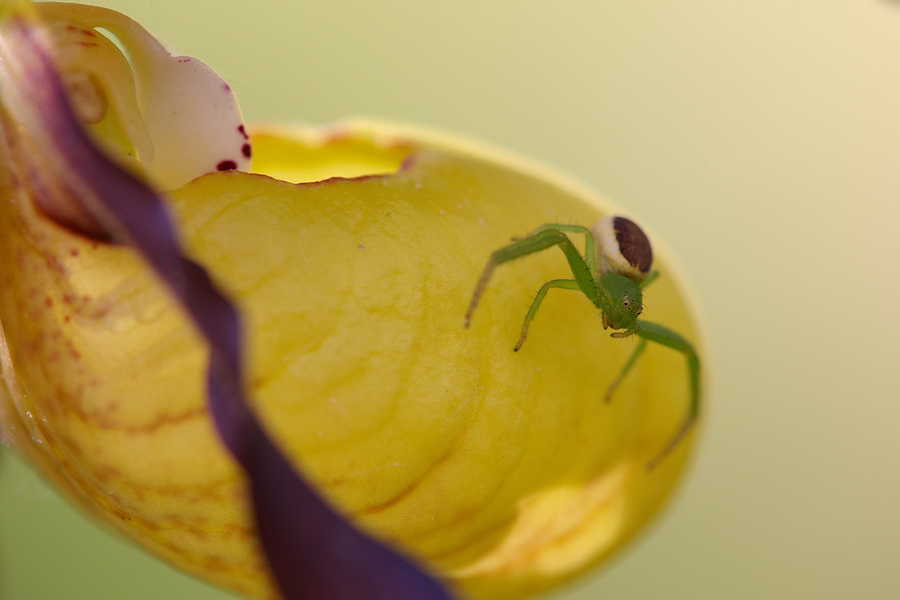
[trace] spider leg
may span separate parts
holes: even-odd
[[[572,279],[557,279],[546,282],[538,291],[525,317],[520,337],[513,351],[518,351],[522,346],[526,338],[531,320],[533,319],[541,303],[549,290],[553,288],[576,290],[580,289],[577,281]]]
[[[619,374],[608,387],[604,398],[604,402],[607,403],[611,402],[613,393],[626,376],[646,347],[647,340],[642,338],[639,341],[635,348],[623,366],[623,367]]]
[[[593,233],[590,228],[579,225],[574,225],[553,223],[549,223],[540,226],[530,235],[532,235],[548,229],[553,229],[565,232],[577,234],[585,236],[584,252],[583,257],[591,273],[595,273],[595,261],[594,238]]]
[[[659,277],[659,270],[653,270],[643,280],[640,285],[641,288],[644,289],[650,285],[654,281]]]
[[[644,321],[639,321],[640,326],[635,333],[644,340],[651,341],[665,346],[682,353],[686,357],[689,379],[690,400],[687,412],[682,422],[666,444],[646,465],[648,471],[653,469],[672,452],[688,433],[698,419],[700,410],[700,362],[695,350],[692,345],[679,334],[661,325]]]
[[[580,254],[566,234],[558,229],[549,228],[538,231],[530,236],[512,243],[499,249],[492,254],[484,268],[471,298],[465,317],[465,327],[470,325],[472,316],[496,266],[546,249],[555,246],[559,246],[566,258],[572,272],[577,288],[570,289],[580,289],[594,304],[602,293],[593,277],[593,273],[585,259]]]

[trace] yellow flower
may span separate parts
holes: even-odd
[[[292,531],[290,520],[271,521],[280,498],[299,498],[307,479],[335,510],[355,526],[417,561],[459,598],[522,599],[569,580],[607,558],[644,526],[669,496],[688,458],[693,432],[652,471],[645,468],[683,421],[690,400],[683,356],[652,344],[606,404],[603,398],[634,347],[633,341],[609,338],[589,301],[561,290],[544,303],[520,352],[512,352],[529,299],[542,282],[567,275],[563,255],[552,250],[498,269],[469,330],[463,317],[479,273],[493,250],[547,222],[590,224],[613,211],[608,203],[546,168],[443,134],[385,123],[355,122],[326,128],[244,127],[230,88],[197,60],[171,56],[137,24],[114,11],[78,5],[0,0],[0,194],[0,316],[5,394],[0,400],[1,435],[80,505],[175,566],[259,599],[294,595],[278,564],[282,538],[312,545],[305,560],[290,562],[315,591],[358,585],[373,597],[404,598],[391,585],[408,580],[440,594],[393,553],[345,558],[353,567],[313,563],[329,552],[324,541],[352,530],[322,517],[328,531]],[[694,341],[697,334],[671,264],[663,257],[644,313]],[[55,92],[66,93],[84,130],[103,155],[87,151],[78,126],[73,128]],[[270,470],[276,446],[303,479]],[[254,414],[270,437],[245,434]],[[165,211],[145,210],[156,201],[152,189],[164,193]],[[183,257],[173,239],[164,211],[171,215]],[[127,57],[97,27],[117,35]],[[301,522],[317,499],[294,510]],[[40,61],[51,53],[59,78]]]

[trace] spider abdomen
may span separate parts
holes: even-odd
[[[639,284],[649,274],[653,261],[652,247],[645,233],[636,223],[624,217],[611,215],[600,219],[591,230],[595,245],[596,266],[598,274],[609,273],[620,273]]]

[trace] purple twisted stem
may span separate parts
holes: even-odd
[[[0,85],[15,85],[16,102],[25,102],[30,130],[25,135],[35,134],[43,151],[40,155],[15,158],[27,177],[39,172],[41,181],[33,181],[39,208],[62,226],[82,235],[128,244],[138,250],[181,305],[209,345],[210,357],[207,381],[208,404],[220,436],[247,476],[259,536],[274,576],[286,600],[450,600],[449,594],[434,580],[401,555],[361,533],[333,511],[305,481],[266,434],[247,404],[244,392],[241,319],[234,305],[217,290],[204,269],[183,256],[161,198],[143,182],[118,167],[93,145],[75,117],[42,39],[27,20],[14,15],[6,20],[0,46]],[[7,140],[18,133],[6,131]]]

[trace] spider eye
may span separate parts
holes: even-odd
[[[627,295],[622,295],[622,306],[624,307],[634,314],[640,314],[642,311],[642,307],[640,303],[635,301]]]

